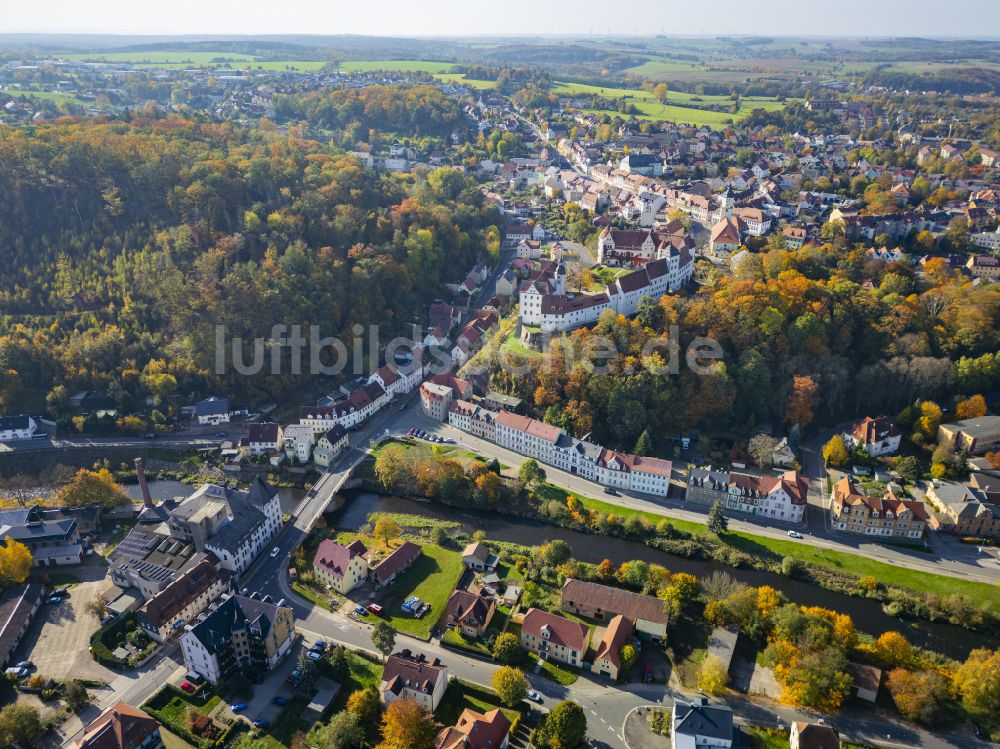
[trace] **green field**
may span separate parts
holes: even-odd
[[[629,73],[636,76],[648,78],[657,78],[672,73],[696,69],[698,66],[693,63],[663,60],[648,60],[640,65],[627,68],[624,72]]]
[[[378,71],[413,72],[422,71],[436,74],[449,72],[455,64],[448,62],[409,60],[354,60],[340,63],[340,69],[350,72]]]
[[[640,89],[627,89],[594,86],[586,84],[559,82],[554,87],[554,92],[561,95],[592,94],[615,100],[625,95],[640,111],[636,116],[641,119],[665,120],[715,128],[722,128],[727,124],[727,120],[738,121],[748,116],[753,109],[760,108],[776,112],[784,107],[784,103],[766,97],[744,97],[741,101],[741,108],[738,114],[692,108],[697,105],[712,104],[728,105],[732,103],[729,97],[692,94],[678,91],[669,91],[668,104],[662,104],[648,92]],[[608,110],[584,110],[591,113],[623,116],[616,112]]]
[[[464,74],[458,73],[438,73],[433,76],[439,80],[449,83],[466,85],[479,90],[493,89],[495,84],[491,81],[472,79],[466,78]]]
[[[60,92],[40,91],[8,90],[4,90],[0,92],[0,100],[7,101],[11,99],[30,98],[34,98],[40,101],[51,101],[56,103],[65,102],[71,102],[83,105],[85,103],[74,95]]]

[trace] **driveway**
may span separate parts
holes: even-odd
[[[54,679],[81,678],[102,680],[109,683],[119,675],[92,660],[89,650],[91,634],[99,627],[97,621],[85,610],[87,602],[107,588],[107,582],[103,579],[78,583],[69,588],[70,595],[60,603],[52,605],[44,603],[34,624],[15,656],[16,660],[29,659],[33,661],[39,673]]]

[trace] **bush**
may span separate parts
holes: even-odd
[[[188,714],[188,719],[190,730],[197,737],[214,741],[218,739],[221,734],[221,729],[218,728],[208,716],[203,715],[191,709]]]
[[[799,577],[806,569],[805,564],[800,560],[793,557],[787,556],[782,559],[782,573],[789,577]]]

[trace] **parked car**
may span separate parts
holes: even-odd
[[[297,687],[301,678],[301,672],[297,670],[293,670],[286,679],[285,681],[285,685]]]
[[[618,491],[611,487],[604,487],[603,490],[604,493],[613,496],[619,496]]]
[[[276,546],[272,550],[270,554],[271,558],[276,558],[280,553],[280,548]]]
[[[319,662],[323,657],[322,653],[315,651],[309,650],[306,655],[311,661],[315,662]]]
[[[279,706],[287,706],[288,700],[284,697],[279,695],[272,698],[272,704]]]
[[[270,728],[270,724],[268,720],[264,719],[258,719],[253,722],[254,727],[263,730]]]
[[[371,613],[377,616],[382,617],[384,609],[381,605],[375,603],[367,604],[367,610]]]
[[[225,432],[218,432],[213,436],[218,439],[226,439],[229,435]]]
[[[320,652],[325,652],[328,646],[326,642],[322,640],[317,640],[314,645],[309,649]]]
[[[48,604],[52,604],[53,605],[61,603],[63,599],[61,596],[51,595],[47,600]]]
[[[192,694],[196,691],[196,687],[188,681],[181,682],[180,688],[187,693]]]
[[[196,685],[201,684],[205,679],[199,674],[192,672],[186,672],[184,678],[188,681]]]
[[[247,708],[247,703],[243,702],[233,703],[230,707],[231,711],[235,713],[241,712]]]
[[[414,428],[410,428],[407,432],[407,435],[412,437],[414,434],[415,430]]]
[[[28,676],[28,670],[23,668],[17,667],[11,667],[6,669],[5,673],[9,676],[13,675],[17,678],[22,678]]]
[[[527,698],[532,701],[538,703],[542,703],[542,697],[537,691],[533,690],[529,690],[527,694]]]
[[[144,438],[149,440],[153,440],[157,439],[158,435],[155,433],[147,433],[143,435]]]
[[[787,534],[790,538],[797,539],[801,539],[802,535],[796,531],[792,530],[788,530]]]
[[[29,660],[25,660],[15,664],[16,667],[30,670],[34,668],[33,662]]]
[[[359,605],[355,607],[354,611],[357,615],[362,616],[367,616],[368,612],[363,606]]]

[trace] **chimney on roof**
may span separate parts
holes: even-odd
[[[137,479],[142,497],[144,507],[152,509],[154,506],[149,490],[144,470],[144,459],[141,457],[137,457],[134,462],[136,467]]]

